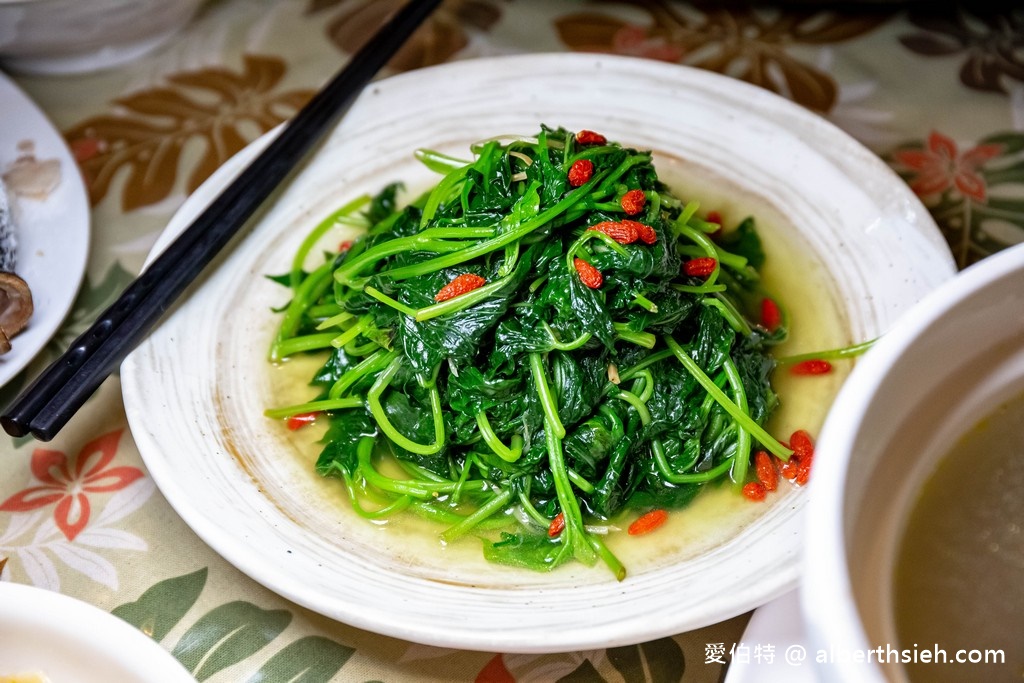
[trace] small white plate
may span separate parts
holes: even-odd
[[[39,199],[15,196],[9,186],[8,190],[18,243],[15,272],[27,282],[32,293],[35,310],[26,329],[11,340],[12,350],[0,357],[0,387],[5,384],[28,364],[53,336],[71,308],[85,272],[90,238],[90,207],[80,171],[62,137],[45,115],[15,84],[0,72],[0,175],[4,174],[19,157],[29,153],[41,162],[55,161],[59,166],[59,182],[45,198]]]
[[[800,606],[799,591],[794,590],[756,609],[734,651],[730,653],[731,659],[725,683],[812,683],[816,681],[814,660],[815,654],[808,644]]]
[[[33,673],[45,675],[52,683],[194,683],[194,679],[180,663],[154,641],[126,622],[90,604],[49,590],[8,582],[0,582],[0,676]]]
[[[922,205],[882,161],[832,125],[788,101],[742,82],[702,71],[645,60],[604,56],[560,54],[471,60],[413,72],[373,84],[238,245],[121,367],[128,421],[149,471],[172,506],[207,543],[254,579],[295,602],[351,625],[413,641],[457,648],[507,652],[569,651],[642,642],[707,625],[750,610],[796,586],[805,491],[791,488],[719,542],[692,556],[671,553],[618,583],[606,571],[564,567],[547,575],[491,566],[481,560],[479,544],[467,543],[469,560],[453,547],[427,553],[420,537],[397,534],[357,518],[348,510],[337,482],[319,480],[312,470],[317,446],[302,451],[285,430],[261,415],[275,400],[266,354],[278,318],[269,310],[288,295],[264,276],[287,271],[297,245],[320,218],[352,197],[400,179],[415,187],[437,179],[412,159],[415,148],[427,147],[465,158],[470,143],[502,134],[535,134],[541,124],[596,130],[630,146],[650,149],[670,167],[724,194],[745,194],[785,215],[822,269],[835,275],[834,294],[853,340],[870,339],[887,329],[904,309],[955,272],[949,250]],[[163,248],[267,142],[266,137],[227,164],[189,199],[156,248]]]

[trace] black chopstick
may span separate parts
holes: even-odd
[[[39,375],[0,416],[0,424],[9,435],[19,437],[30,433],[42,442],[51,440],[196,278],[338,119],[368,83],[442,0],[409,0],[349,61],[344,68],[301,109],[280,133],[192,223],[57,360]]]

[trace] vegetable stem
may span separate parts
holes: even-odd
[[[664,340],[666,344],[680,363],[717,402],[742,426],[748,430],[765,448],[783,460],[787,460],[793,452],[781,444],[744,412],[732,401],[727,396],[671,336],[665,336]]]
[[[529,353],[529,359],[532,377],[545,415],[546,426],[553,431],[553,435],[558,439],[564,438],[566,434],[565,429],[561,422],[558,412],[557,402],[554,397],[549,386],[542,356],[538,353]]]
[[[439,452],[444,445],[445,435],[439,393],[435,385],[429,388],[431,403],[431,410],[434,420],[435,441],[431,444],[421,444],[413,441],[399,432],[390,421],[379,399],[403,364],[401,357],[395,357],[384,371],[379,376],[367,394],[367,403],[372,414],[381,430],[396,444],[408,451],[423,455],[429,455]]]

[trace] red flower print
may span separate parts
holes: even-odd
[[[963,196],[980,203],[987,202],[987,188],[985,180],[978,171],[983,164],[1002,153],[1002,144],[981,144],[960,155],[955,141],[933,130],[929,136],[926,149],[910,149],[897,151],[892,155],[896,161],[916,173],[910,184],[915,193],[921,196],[940,194],[955,187]]]
[[[505,665],[501,654],[497,654],[491,659],[487,663],[476,676],[475,683],[515,683],[515,677],[508,670]]]
[[[684,56],[681,48],[668,42],[665,37],[657,37],[651,36],[649,30],[641,26],[630,24],[625,24],[615,32],[612,38],[612,48],[615,53],[625,55],[643,57],[673,63],[677,62]]]
[[[33,452],[30,465],[31,472],[41,485],[27,488],[15,494],[0,504],[0,512],[24,512],[55,504],[54,517],[56,524],[69,540],[73,540],[88,524],[91,509],[88,494],[112,492],[122,489],[143,476],[143,471],[129,466],[107,467],[115,457],[122,429],[98,437],[85,445],[73,461],[69,461],[67,455],[58,451],[37,449]]]

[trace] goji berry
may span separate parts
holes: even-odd
[[[606,137],[593,131],[584,129],[580,131],[576,134],[576,142],[581,145],[604,144],[607,142]]]
[[[620,204],[626,214],[631,216],[639,214],[643,209],[646,203],[646,196],[642,189],[633,189],[625,193],[620,200]]]
[[[800,463],[797,468],[797,473],[795,479],[795,483],[802,486],[808,483],[811,471],[811,460]]]
[[[780,470],[781,476],[788,480],[792,481],[795,480],[798,474],[799,464],[795,457],[790,457],[790,459],[782,464]]]
[[[766,451],[761,450],[755,453],[755,470],[758,481],[765,487],[767,491],[775,491],[778,486],[778,474],[772,458]]]
[[[714,271],[717,266],[717,259],[710,257],[699,257],[690,260],[683,264],[683,272],[688,276],[704,278],[708,277]]]
[[[294,431],[309,424],[312,424],[320,414],[319,412],[308,412],[294,415],[287,418],[286,425],[288,429]]]
[[[652,227],[637,221],[627,219],[620,222],[623,224],[631,226],[636,229],[638,235],[640,240],[647,244],[654,244],[657,240],[657,234]]]
[[[552,519],[548,529],[548,537],[553,538],[558,537],[564,529],[565,525],[564,513],[560,512]]]
[[[810,434],[804,430],[797,430],[792,435],[790,439],[790,447],[794,452],[793,457],[801,464],[814,456],[814,446]]]
[[[776,302],[770,298],[764,298],[761,302],[761,325],[770,332],[775,330],[782,322],[782,315],[781,310]]]
[[[440,302],[451,299],[476,289],[484,285],[487,281],[482,277],[472,273],[464,273],[455,278],[441,289],[435,296],[435,301]]]
[[[350,240],[347,240],[340,243],[338,249],[339,253],[344,253],[350,250],[354,242]]]
[[[590,180],[593,174],[593,163],[587,159],[578,159],[572,164],[568,173],[568,179],[571,186],[576,187],[580,187]]]
[[[767,490],[764,485],[759,482],[749,482],[742,487],[742,492],[745,497],[752,501],[762,501],[766,498]]]
[[[649,533],[661,526],[668,520],[668,512],[663,509],[654,509],[641,516],[637,519],[628,527],[627,531],[629,535],[641,535]]]
[[[599,270],[584,260],[577,257],[574,260],[574,266],[583,284],[592,289],[600,288],[603,283],[603,276]]]
[[[602,221],[587,229],[597,231],[609,236],[617,242],[623,244],[629,244],[636,241],[640,236],[634,226],[622,222]]]
[[[706,221],[710,223],[714,223],[720,226],[722,225],[722,219],[720,213],[717,211],[712,210],[707,213],[706,217]]]
[[[810,359],[795,364],[790,367],[790,372],[795,375],[818,375],[831,373],[832,365],[828,361],[820,359]]]

